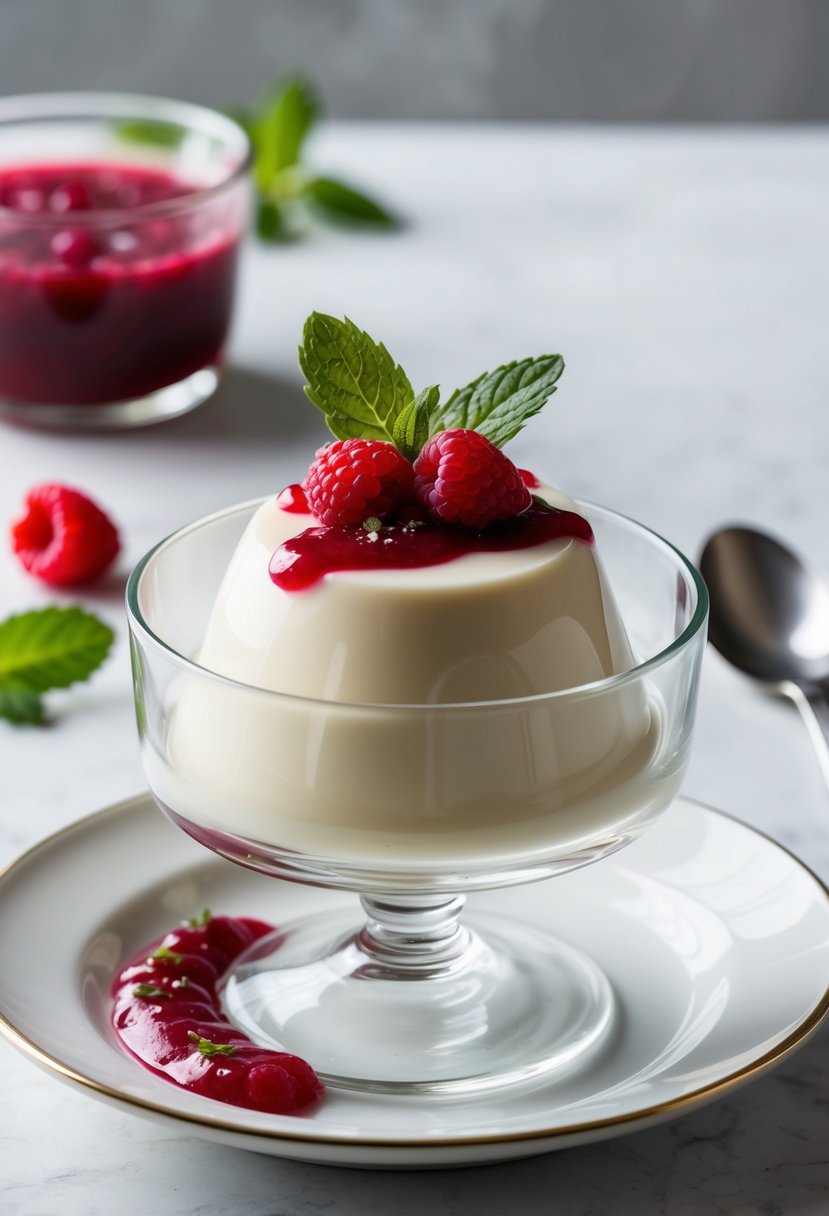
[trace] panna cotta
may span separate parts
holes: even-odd
[[[557,355],[504,366],[438,405],[436,388],[415,399],[405,375],[384,350],[350,323],[315,315],[308,321],[301,361],[312,400],[326,410],[332,430],[357,428],[343,417],[386,393],[402,421],[383,423],[391,439],[349,438],[321,449],[303,484],[254,508],[216,589],[197,652],[166,689],[163,747],[145,741],[145,766],[155,795],[172,816],[204,841],[239,858],[277,852],[284,858],[318,859],[356,871],[413,876],[487,873],[555,861],[566,869],[632,839],[672,798],[680,767],[657,763],[664,719],[657,700],[638,679],[618,679],[637,665],[590,526],[567,495],[523,476],[498,448],[550,393],[561,368]],[[160,575],[145,588],[145,617],[158,616],[166,580]],[[172,598],[187,596],[185,575],[175,572]]]
[[[551,540],[527,545],[521,528],[510,530],[510,548],[476,551],[474,544],[492,542],[488,536],[461,537],[462,549],[448,560],[405,568],[397,560],[433,560],[432,536],[419,529],[353,530],[350,540],[363,568],[332,570],[297,590],[283,589],[282,568],[293,555],[288,542],[318,527],[312,515],[284,509],[276,497],[261,505],[246,528],[217,596],[198,662],[211,671],[268,691],[329,701],[411,706],[488,701],[533,696],[587,684],[630,668],[634,663],[622,622],[592,543],[592,533],[570,498],[545,486],[536,492],[559,511],[544,514],[553,524]],[[388,547],[397,544],[400,534],[411,539],[411,550],[400,559]]]
[[[412,569],[339,571],[298,592],[279,589],[268,572],[274,550],[314,522],[269,500],[255,511],[235,552],[213,606],[198,663],[228,683],[183,674],[172,689],[166,756],[144,756],[155,793],[172,812],[206,834],[394,870],[472,867],[580,851],[634,834],[666,796],[651,772],[660,736],[660,711],[636,683],[575,698],[565,692],[627,670],[635,664],[625,630],[594,545],[572,537],[500,553],[472,553],[438,565]],[[546,487],[543,496],[568,512],[575,504]]]

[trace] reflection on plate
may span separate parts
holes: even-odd
[[[806,1040],[829,1010],[829,893],[801,863],[764,836],[723,815],[682,799],[642,839],[604,862],[542,883],[470,897],[469,906],[545,926],[595,957],[614,987],[620,1017],[613,1036],[584,1068],[557,1080],[502,1089],[470,1098],[386,1098],[332,1091],[316,1113],[303,1117],[275,1116],[234,1108],[181,1091],[140,1068],[118,1050],[108,1031],[107,995],[111,978],[123,957],[201,907],[277,921],[306,911],[351,906],[357,897],[278,882],[211,857],[166,821],[145,795],[82,820],[35,847],[0,877],[0,1027],[12,1043],[63,1078],[129,1111],[174,1124],[191,1134],[270,1154],[331,1164],[389,1167],[475,1164],[531,1155],[624,1133],[694,1109],[767,1070]]]

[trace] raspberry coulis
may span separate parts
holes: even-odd
[[[254,919],[215,916],[202,923],[176,928],[137,953],[118,974],[113,984],[112,1026],[122,1047],[150,1071],[191,1092],[234,1105],[276,1114],[294,1113],[321,1098],[325,1088],[309,1064],[295,1056],[258,1047],[233,1027],[222,1014],[216,985],[232,961],[257,940],[274,931],[272,926]]]
[[[139,397],[182,379],[220,358],[230,317],[239,235],[187,205],[171,210],[135,211],[146,205],[172,202],[192,192],[195,187],[163,171],[130,165],[73,163],[8,167],[0,170],[0,395],[22,402],[76,405],[109,403]]]
[[[593,544],[593,532],[588,522],[578,514],[550,507],[534,498],[532,505],[516,517],[494,524],[482,531],[424,522],[412,527],[390,527],[371,533],[361,526],[335,526],[311,527],[280,545],[272,556],[269,568],[271,580],[284,591],[300,591],[315,585],[327,574],[340,571],[409,569],[444,564],[456,558],[473,553],[490,553],[535,547],[559,539],[573,539],[588,544]],[[298,506],[287,506],[286,510],[297,511]],[[294,491],[302,492],[300,487],[290,487]],[[282,506],[282,495],[277,501]]]

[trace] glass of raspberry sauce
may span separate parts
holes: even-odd
[[[141,426],[183,414],[204,402],[216,388],[233,305],[239,244],[247,222],[251,148],[245,132],[230,119],[203,107],[148,97],[98,94],[25,95],[0,101],[0,418],[14,423],[68,429]]]

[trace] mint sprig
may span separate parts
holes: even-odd
[[[403,408],[394,421],[392,432],[393,441],[400,451],[409,459],[413,461],[429,437],[433,418],[439,413],[440,391],[439,386],[433,385],[421,391],[413,401]]]
[[[476,430],[500,448],[518,433],[528,419],[538,413],[552,394],[565,366],[560,355],[548,355],[510,363],[482,375],[463,388],[454,391],[440,411],[438,429],[443,430],[457,427]]]
[[[301,233],[306,216],[311,213],[324,221],[379,228],[390,228],[397,225],[397,218],[381,204],[353,186],[335,177],[310,172],[303,163],[308,139],[321,115],[322,108],[315,90],[302,77],[293,77],[273,85],[253,108],[231,107],[227,112],[246,130],[255,153],[254,176],[257,192],[256,233],[263,242],[274,243],[295,239]]]
[[[0,717],[16,724],[41,724],[44,718],[41,696],[49,690],[63,688],[85,680],[99,667],[109,652],[114,636],[112,630],[98,618],[76,606],[64,607],[52,606],[11,616],[0,624]]]
[[[415,401],[414,389],[402,368],[396,364],[383,344],[379,344],[347,318],[343,320],[315,312],[306,320],[299,355],[300,366],[308,381],[305,391],[312,402],[324,412],[328,426],[337,438],[363,437],[394,442],[394,426],[401,413]]]
[[[408,377],[383,344],[378,343],[349,320],[314,312],[305,323],[298,361],[308,381],[305,391],[313,403],[323,411],[328,427],[338,439],[367,438],[392,442],[409,460],[414,460],[429,437],[446,429],[460,428],[476,430],[500,448],[514,437],[552,395],[565,366],[558,354],[522,359],[484,373],[441,403],[439,386],[431,385],[416,395]]]
[[[304,183],[303,196],[317,215],[330,222],[342,224],[365,224],[392,228],[397,222],[390,212],[366,194],[339,180],[328,176],[308,178]]]
[[[258,109],[247,113],[245,125],[256,152],[254,175],[260,190],[267,191],[279,182],[279,175],[296,167],[299,163],[305,143],[320,113],[320,105],[314,90],[305,80],[294,78],[272,88],[262,100]]]

